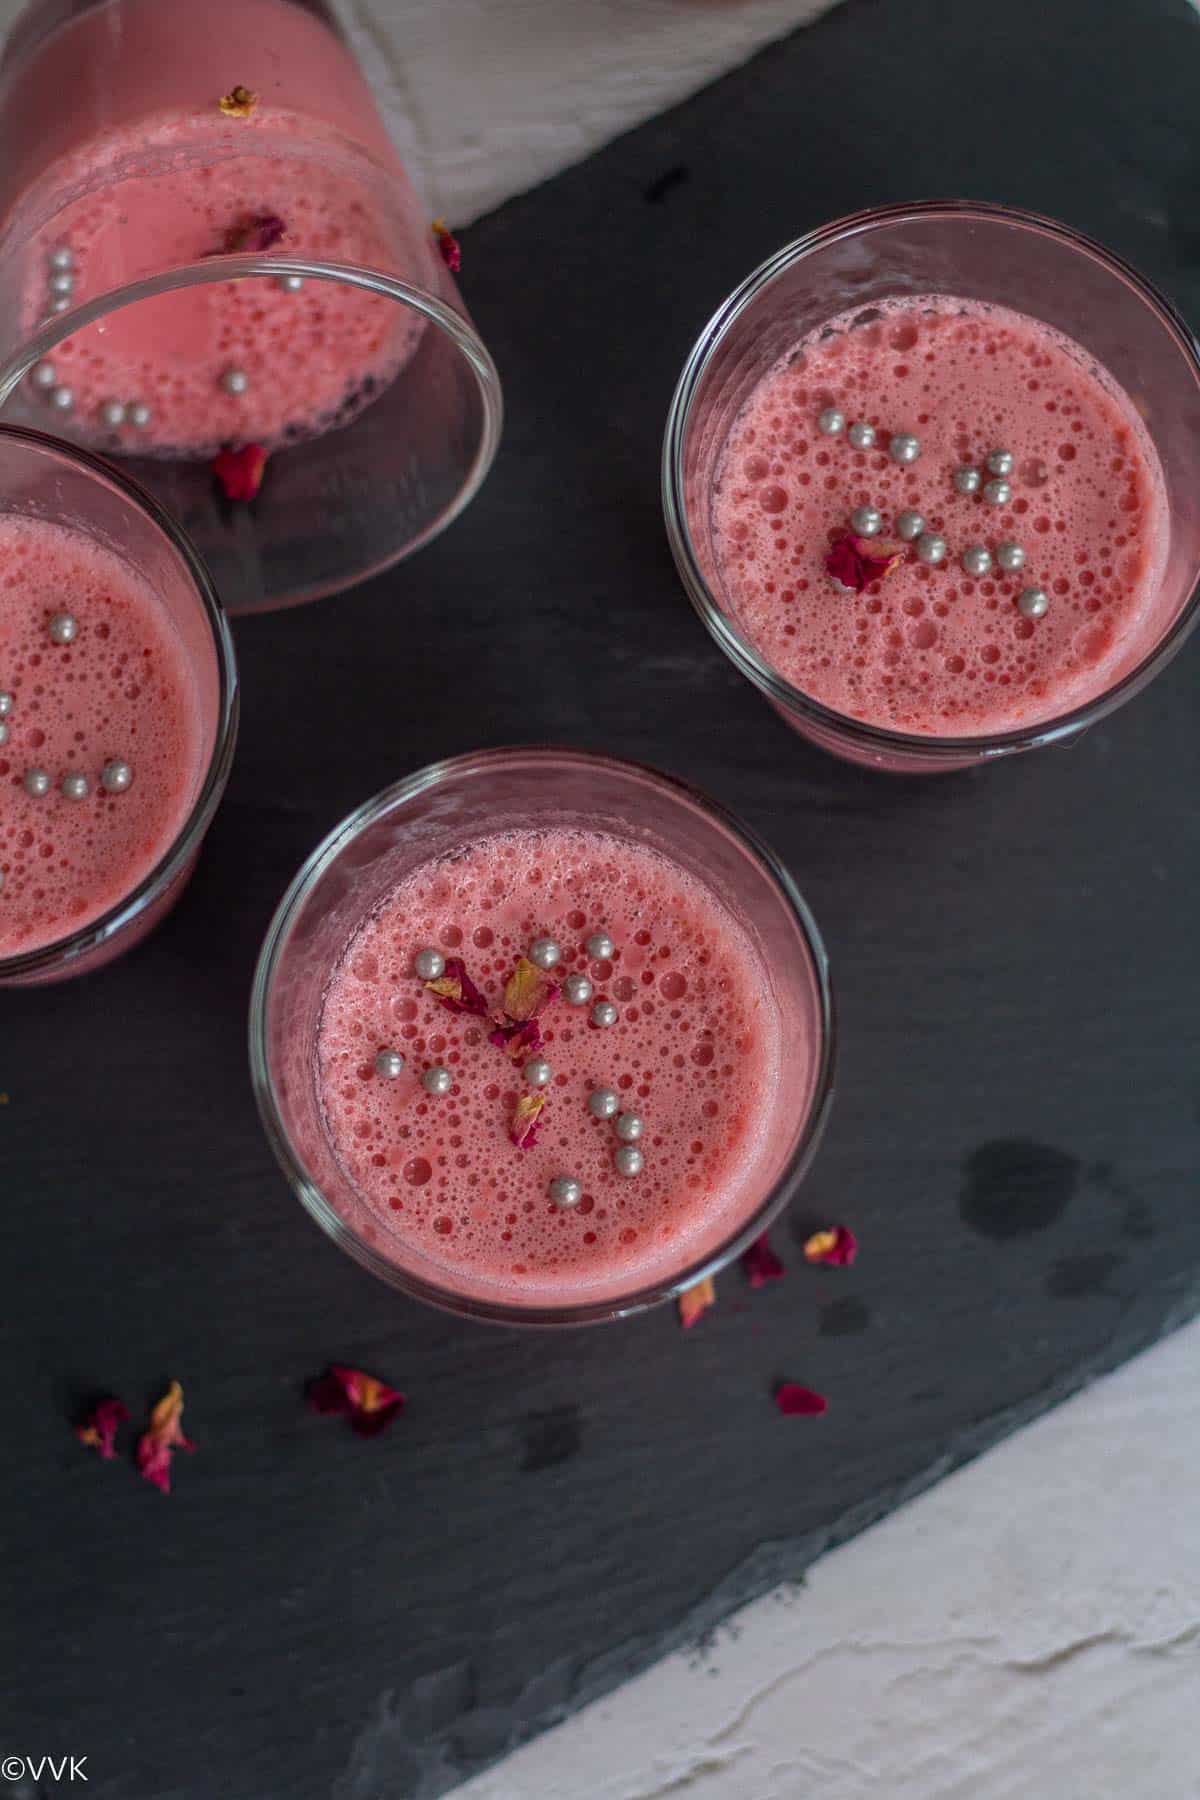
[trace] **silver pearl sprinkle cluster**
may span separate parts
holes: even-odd
[[[100,774],[100,785],[105,792],[115,795],[126,792],[133,783],[133,771],[129,762],[121,758],[111,758],[104,764]],[[91,792],[91,783],[86,773],[76,769],[69,769],[63,773],[59,781],[59,790],[64,797],[73,801],[85,800]],[[49,772],[40,766],[30,766],[23,772],[22,785],[28,797],[41,799],[49,794],[53,781]],[[50,621],[50,630],[54,642],[69,643],[73,641],[77,630],[76,622],[71,615],[59,614]],[[9,691],[0,691],[0,748],[8,742],[11,728],[8,722],[15,705],[14,697]]]
[[[639,1146],[645,1128],[643,1118],[635,1112],[620,1111],[620,1098],[616,1088],[602,1086],[592,1090],[587,1097],[587,1109],[593,1118],[603,1123],[611,1123],[617,1142],[613,1151],[613,1165],[617,1173],[626,1178],[637,1177],[645,1167],[645,1157]],[[558,1205],[575,1205],[579,1200],[560,1199],[558,1191],[564,1182],[576,1188],[580,1185],[568,1177],[558,1177],[550,1183],[550,1196]]]
[[[959,495],[970,496],[980,492],[985,503],[995,507],[1007,506],[1012,498],[1012,486],[1007,478],[1014,468],[1014,455],[1006,449],[994,449],[986,455],[984,472],[971,465],[962,465],[953,470],[953,484]],[[985,481],[985,473],[990,477]]]
[[[116,431],[127,425],[140,430],[148,428],[153,418],[152,408],[140,399],[127,402],[111,398],[100,405],[97,415],[101,424],[110,431]],[[70,386],[59,382],[55,365],[47,358],[36,363],[30,374],[30,381],[52,407],[61,412],[69,412],[74,407],[74,393]]]
[[[835,406],[826,407],[818,416],[817,428],[825,436],[838,436],[844,431],[850,444],[857,450],[868,450],[876,446],[877,436],[876,428],[864,421],[853,421],[847,426],[846,412]],[[914,464],[922,452],[919,438],[911,431],[901,431],[890,435],[887,447],[891,460],[901,466]]]
[[[68,310],[71,305],[76,283],[76,269],[74,253],[68,244],[60,244],[50,251],[47,258],[47,309],[50,314],[60,314]]]

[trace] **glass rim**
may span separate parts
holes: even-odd
[[[898,203],[864,209],[826,223],[783,246],[752,271],[721,303],[696,339],[674,390],[663,438],[661,492],[668,540],[685,592],[710,635],[733,664],[777,706],[822,730],[850,737],[863,746],[886,753],[921,753],[928,761],[997,758],[1075,736],[1135,695],[1172,659],[1200,619],[1200,567],[1195,571],[1190,595],[1173,622],[1135,668],[1094,698],[1039,722],[999,732],[958,736],[904,732],[876,725],[826,706],[794,685],[758,653],[715,598],[700,567],[688,521],[683,462],[693,403],[713,356],[741,315],[778,277],[813,252],[880,227],[921,219],[978,220],[1012,225],[1057,240],[1101,265],[1134,290],[1173,338],[1200,388],[1200,342],[1172,302],[1130,263],[1088,235],[1045,215],[996,203],[950,198]]]
[[[376,268],[300,256],[245,252],[215,256],[169,268],[112,289],[48,319],[0,365],[0,409],[5,405],[30,370],[68,336],[112,312],[151,298],[198,284],[289,275],[341,282],[382,296],[423,315],[448,337],[474,376],[483,411],[479,441],[463,481],[446,506],[394,552],[354,574],[351,586],[369,580],[441,534],[470,504],[486,479],[498,450],[503,427],[503,397],[498,371],[490,353],[467,315],[428,290]],[[286,605],[305,603],[345,589],[347,582],[340,577],[288,592]]]
[[[104,944],[141,915],[156,900],[197,851],[215,813],[231,769],[238,726],[240,699],[236,661],[230,628],[211,576],[191,541],[169,512],[140,484],[100,456],[36,429],[0,423],[0,441],[16,442],[67,461],[118,490],[168,541],[198,596],[211,634],[217,664],[218,710],[213,746],[203,783],[182,826],[163,855],[130,892],[100,916],[75,931],[29,951],[0,958],[0,984],[70,967],[71,962]]]
[[[832,1103],[837,1031],[829,960],[817,923],[791,875],[769,846],[727,808],[678,778],[640,762],[555,744],[511,745],[438,760],[393,783],[348,814],[315,848],[290,882],[270,922],[256,964],[249,1007],[248,1038],[251,1081],[262,1124],[274,1156],[304,1209],[337,1245],[392,1288],[446,1311],[485,1322],[549,1327],[596,1323],[628,1317],[669,1299],[713,1275],[744,1251],[778,1216],[808,1168],[823,1133]],[[668,1280],[642,1285],[612,1300],[529,1306],[463,1294],[450,1285],[431,1281],[387,1259],[343,1219],[308,1172],[284,1124],[272,1069],[266,1021],[276,966],[297,915],[325,872],[372,824],[453,776],[482,775],[525,763],[603,771],[630,778],[695,809],[724,829],[768,876],[798,928],[811,965],[818,1006],[819,1051],[811,1101],[789,1160],[757,1207],[711,1253],[686,1265]]]

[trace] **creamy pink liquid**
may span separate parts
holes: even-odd
[[[10,166],[0,181],[6,223],[67,200],[32,245],[22,300],[23,328],[32,332],[52,306],[50,252],[64,245],[74,257],[74,304],[150,273],[210,257],[246,222],[274,215],[285,225],[279,252],[395,271],[427,285],[431,244],[427,225],[378,119],[369,91],[339,39],[321,20],[289,0],[107,0],[51,33],[9,76],[2,110]],[[417,314],[344,284],[309,278],[298,293],[263,279],[203,285],[133,305],[75,333],[52,353],[56,383],[74,395],[72,411],[47,415],[74,436],[144,453],[208,455],[226,443],[278,444],[343,423],[360,410],[409,358],[424,326]],[[259,106],[249,118],[226,118],[217,103],[237,82],[260,93]],[[110,401],[150,407],[148,423],[108,427],[100,411]],[[221,377],[233,367],[247,376],[245,393],[226,393]]]
[[[121,901],[160,862],[186,821],[204,775],[204,738],[197,684],[185,651],[153,590],[118,556],[78,531],[36,520],[0,516],[0,690],[12,694],[7,740],[0,750],[0,958],[23,953],[56,941],[92,922]],[[120,757],[133,768],[133,784],[120,795],[104,792],[99,778],[105,763]],[[78,620],[78,636],[71,645],[56,645],[47,634],[48,619],[66,609]],[[50,793],[36,799],[25,792],[22,776],[29,767],[41,767],[53,777]],[[91,793],[77,802],[60,793],[60,777],[71,770],[87,775]]]
[[[1169,525],[1163,477],[1152,445],[1130,398],[1080,348],[1023,314],[951,298],[890,301],[864,326],[845,314],[802,342],[761,381],[733,425],[718,474],[714,510],[717,554],[733,613],[761,656],[796,687],[839,712],[885,727],[936,735],[984,735],[1055,716],[1103,692],[1155,635],[1148,618],[1166,556]],[[862,504],[881,509],[884,537],[893,537],[896,513],[913,508],[948,542],[946,561],[931,569],[909,545],[904,563],[860,594],[842,592],[824,568],[830,545]],[[998,508],[954,490],[952,472],[962,463],[980,467],[992,449],[1008,449],[1015,457],[1011,502]],[[959,564],[965,547],[1019,541],[1028,557],[1020,573],[970,577]],[[866,452],[817,431],[818,414],[831,406],[877,427],[877,446]],[[907,431],[918,435],[923,449],[916,463],[899,467],[886,453],[890,436]],[[1027,586],[1045,590],[1050,609],[1036,621],[1022,616],[1016,599]]]
[[[330,981],[319,1032],[319,1080],[328,1130],[346,1174],[382,1222],[401,1262],[407,1248],[433,1260],[449,1285],[485,1276],[532,1303],[542,1290],[581,1297],[664,1278],[687,1263],[691,1243],[719,1217],[735,1223],[763,1197],[759,1168],[773,1130],[794,1131],[795,1119],[775,1119],[781,1052],[779,1016],[761,959],[745,932],[706,889],[658,853],[594,833],[559,831],[503,834],[411,875],[357,933]],[[531,1150],[516,1147],[508,1136],[514,1105],[527,1088],[518,1065],[487,1041],[487,1023],[445,1011],[413,973],[413,955],[428,944],[463,958],[469,975],[497,1011],[513,963],[535,937],[547,934],[564,947],[558,975],[583,970],[620,1009],[609,1029],[589,1025],[589,1008],[557,1001],[540,1019],[553,1075],[539,1139]],[[601,1084],[618,1090],[623,1108],[643,1116],[645,1169],[632,1179],[616,1173],[614,1126],[589,1115],[587,1095]],[[563,1173],[583,1183],[583,1203],[568,1211],[551,1202],[548,1183]],[[455,1086],[446,1098],[430,1098],[419,1083],[422,1070],[436,1063],[451,1069]],[[408,1066],[398,1080],[376,1076],[373,1058],[385,1046],[402,1051]],[[589,963],[584,940],[603,927],[615,942],[612,963]],[[812,1055],[808,1043],[789,1043],[792,1064]]]

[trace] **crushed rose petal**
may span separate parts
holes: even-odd
[[[138,1441],[136,1452],[137,1465],[143,1477],[167,1495],[170,1491],[171,1454],[176,1447],[193,1452],[196,1446],[183,1433],[180,1422],[183,1408],[183,1389],[177,1381],[172,1381],[166,1393],[153,1408],[148,1429]]]
[[[779,1385],[775,1392],[775,1401],[780,1413],[786,1416],[819,1416],[827,1411],[828,1402],[823,1396],[800,1384],[787,1382]]]
[[[225,253],[250,252],[261,252],[273,248],[286,234],[287,227],[281,218],[272,214],[263,214],[248,217],[226,231],[223,248]]]
[[[488,1009],[485,999],[467,975],[462,958],[450,957],[445,960],[444,973],[440,977],[424,982],[425,987],[444,1007],[453,1012],[483,1017],[487,1015]]]
[[[561,991],[560,986],[527,957],[521,956],[505,986],[503,1000],[504,1010],[510,1020],[522,1023],[535,1018],[557,999]]]
[[[515,1106],[510,1127],[510,1139],[520,1149],[528,1149],[534,1146],[542,1125],[541,1114],[549,1097],[543,1092],[522,1094]]]
[[[224,449],[212,460],[212,470],[223,491],[225,498],[232,501],[248,501],[253,499],[260,490],[268,457],[267,449],[257,444],[251,444],[238,449]]]
[[[490,1032],[488,1040],[492,1045],[505,1051],[514,1062],[519,1062],[538,1054],[544,1046],[540,1027],[536,1019],[530,1019],[522,1023],[497,1024]]]
[[[904,543],[886,539],[861,537],[845,532],[835,542],[826,556],[825,567],[830,576],[844,588],[860,594],[872,581],[884,578],[905,556],[907,547]]]
[[[835,1266],[847,1266],[855,1261],[858,1251],[858,1243],[854,1234],[848,1227],[839,1225],[814,1232],[805,1242],[803,1248],[805,1259],[811,1263],[820,1263]]]
[[[715,1281],[710,1277],[704,1279],[685,1290],[679,1297],[677,1303],[680,1320],[683,1328],[689,1330],[715,1302],[716,1298]]]
[[[251,116],[258,106],[260,97],[258,93],[239,83],[219,99],[219,109],[225,116],[243,118]]]
[[[784,1276],[785,1270],[783,1263],[770,1245],[768,1234],[763,1232],[742,1255],[741,1262],[749,1280],[750,1286],[756,1289]]]
[[[433,220],[431,228],[436,240],[440,256],[452,274],[461,271],[461,248],[457,239],[449,229],[443,218]]]
[[[407,1396],[365,1372],[345,1365],[331,1364],[327,1373],[309,1383],[306,1391],[309,1404],[317,1413],[347,1415],[353,1429],[360,1435],[370,1436],[380,1433],[405,1407]]]
[[[102,1459],[111,1460],[115,1457],[115,1440],[118,1429],[129,1417],[128,1409],[119,1398],[111,1397],[100,1401],[91,1409],[86,1419],[75,1431],[80,1442],[97,1450]]]

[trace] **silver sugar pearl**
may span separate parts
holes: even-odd
[[[586,941],[585,948],[589,958],[596,961],[608,961],[613,955],[615,947],[612,937],[604,930],[600,930],[591,934]]]
[[[449,1093],[453,1083],[453,1076],[449,1069],[441,1065],[433,1065],[424,1071],[421,1078],[422,1084],[426,1092],[433,1096],[443,1097]]]
[[[552,1069],[548,1060],[539,1057],[532,1059],[524,1065],[523,1075],[526,1082],[530,1087],[540,1088],[548,1086],[552,1078]]]
[[[986,466],[989,473],[995,476],[1009,476],[1014,468],[1014,456],[1009,450],[997,449],[990,452],[986,458]]]
[[[69,310],[72,302],[68,296],[58,296],[52,301],[50,309],[52,314],[62,314]]]
[[[52,271],[69,271],[73,269],[75,264],[74,253],[68,245],[59,245],[49,253],[48,260],[49,266]]]
[[[51,293],[60,296],[68,296],[73,293],[75,285],[75,276],[71,271],[66,269],[54,272],[49,279],[48,286]]]
[[[88,798],[90,787],[87,776],[81,772],[71,771],[63,775],[60,785],[61,791],[64,797],[73,801],[80,801]]]
[[[614,1122],[614,1129],[618,1138],[626,1143],[633,1143],[641,1137],[644,1129],[644,1122],[641,1116],[635,1113],[621,1113]]]
[[[590,1017],[593,1024],[598,1027],[605,1028],[615,1025],[618,1015],[617,1006],[612,1002],[607,1000],[597,1001],[592,1008]]]
[[[921,448],[919,439],[913,433],[901,432],[892,436],[888,448],[891,459],[899,465],[908,465],[916,461],[920,454]]]
[[[872,448],[876,440],[875,428],[868,423],[860,421],[856,421],[850,425],[847,435],[850,442],[856,449],[865,450]]]
[[[74,404],[74,396],[73,391],[69,386],[61,385],[50,390],[48,395],[50,404],[56,409],[62,412],[70,411]]]
[[[579,1205],[583,1197],[582,1183],[573,1177],[559,1176],[549,1182],[549,1195],[554,1205],[565,1208],[572,1208]]]
[[[567,976],[564,986],[564,994],[569,1005],[582,1007],[590,1002],[594,990],[590,978],[583,974],[578,973]]]
[[[845,414],[840,408],[830,407],[821,412],[817,421],[819,431],[825,435],[838,435],[844,430],[846,422]]]
[[[111,429],[117,429],[125,424],[127,416],[127,409],[122,402],[115,400],[110,400],[102,404],[100,411],[100,418],[104,425]]]
[[[445,959],[442,953],[435,948],[430,947],[419,950],[414,959],[414,969],[417,976],[426,981],[439,979],[445,971]]]
[[[919,536],[916,545],[918,559],[929,565],[937,565],[944,561],[947,553],[947,543],[943,536],[927,532]]]
[[[11,693],[4,691],[0,691],[0,718],[5,718],[11,713],[14,703],[14,699]]]
[[[304,287],[304,278],[296,274],[288,274],[277,277],[277,284],[280,289],[289,293],[299,292]]]
[[[982,482],[982,478],[978,469],[964,465],[955,469],[953,476],[953,481],[956,491],[963,495],[970,495],[978,492]]]
[[[997,563],[1002,570],[1008,572],[1018,572],[1024,567],[1026,560],[1026,552],[1020,544],[1014,541],[1004,541],[997,545],[995,554]]]
[[[394,1049],[384,1048],[377,1053],[374,1060],[375,1074],[384,1079],[396,1079],[403,1073],[406,1065],[404,1056]]]
[[[560,962],[562,954],[560,945],[547,935],[534,940],[528,950],[528,959],[545,972],[553,968]]]
[[[30,797],[39,798],[43,797],[49,792],[51,785],[51,777],[47,771],[39,767],[32,767],[25,771],[23,777],[23,784],[25,791]]]
[[[608,1120],[617,1114],[620,1103],[617,1091],[610,1087],[601,1087],[594,1090],[589,1094],[587,1103],[588,1109],[592,1116],[601,1120]]]
[[[225,370],[220,377],[220,386],[226,394],[233,396],[239,396],[247,391],[249,384],[249,378],[245,370],[236,367],[232,367]]]
[[[53,388],[56,384],[56,375],[54,366],[49,360],[42,360],[37,363],[31,372],[31,380],[34,386],[44,391]]]
[[[0,747],[2,747],[7,743],[10,729],[6,721],[0,718]]]
[[[1000,478],[995,478],[988,481],[983,487],[983,497],[986,503],[995,507],[1006,506],[1012,498],[1012,490],[1011,485],[1007,480]]]
[[[60,612],[52,616],[48,624],[48,633],[54,643],[60,645],[68,645],[75,641],[78,634],[78,624],[74,616],[66,612]]]
[[[969,575],[976,577],[986,576],[992,568],[992,557],[986,547],[981,545],[972,545],[964,548],[960,559],[963,570]]]
[[[128,409],[128,422],[137,429],[144,429],[150,425],[153,416],[152,409],[146,402],[137,401],[131,404]]]
[[[904,541],[913,541],[921,535],[925,528],[925,521],[921,512],[911,509],[906,509],[897,515],[895,521],[895,529],[898,537]]]
[[[645,1162],[643,1152],[634,1144],[621,1144],[614,1153],[613,1162],[618,1174],[624,1177],[635,1177],[642,1172]]]
[[[868,537],[878,535],[882,528],[882,515],[879,509],[870,505],[864,505],[855,509],[850,516],[850,524],[853,531],[859,536]]]
[[[104,764],[101,774],[101,785],[107,793],[118,794],[127,791],[131,785],[133,777],[132,768],[128,761],[115,757]]]
[[[1022,615],[1030,620],[1042,617],[1047,611],[1049,606],[1049,597],[1042,588],[1032,587],[1024,590],[1019,597],[1017,604]]]

